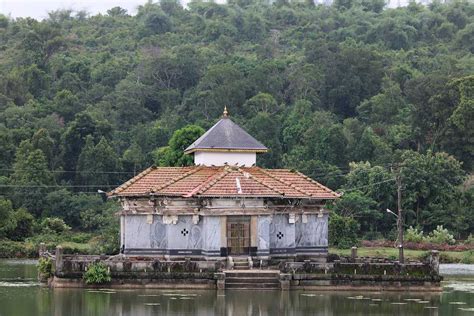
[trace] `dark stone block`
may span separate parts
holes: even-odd
[[[162,265],[160,261],[158,260],[154,260],[152,266],[154,271],[159,272],[163,271],[162,270]]]
[[[128,261],[124,261],[123,264],[123,271],[126,272],[130,272],[132,268],[132,262]]]

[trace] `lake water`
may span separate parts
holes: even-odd
[[[42,287],[36,282],[36,262],[31,260],[0,260],[0,316],[21,315],[71,315],[137,315],[227,315],[231,316],[248,315],[420,315],[474,315],[474,265],[442,265],[441,271],[447,277],[443,284],[443,293],[320,292],[306,291],[249,291],[229,290],[224,292],[196,290],[169,291],[157,290],[117,290],[57,289],[53,290]]]

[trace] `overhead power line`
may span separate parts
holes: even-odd
[[[8,185],[0,185],[0,188],[4,187],[6,188],[10,187],[15,188],[85,188],[102,187],[119,186],[120,184],[93,185],[14,185],[10,185],[6,184]]]
[[[358,187],[345,190],[340,190],[343,192],[348,192],[357,190],[368,187],[380,184],[389,182],[396,181],[396,178],[392,178],[382,181],[373,183]]]
[[[82,171],[62,170],[44,170],[51,173],[75,173],[104,174],[133,174],[137,172],[132,171]],[[0,169],[0,171],[14,172],[17,171],[33,171],[30,169]]]

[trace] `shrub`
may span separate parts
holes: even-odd
[[[469,250],[471,251],[466,251],[461,260],[460,263],[467,264],[473,264],[474,262],[474,250]]]
[[[438,225],[436,229],[431,232],[428,237],[424,238],[424,241],[439,244],[443,244],[445,243],[450,244],[454,244],[455,242],[454,235],[450,234],[448,230],[444,228],[443,227],[442,225]]]
[[[349,248],[358,244],[357,232],[359,227],[357,222],[351,217],[344,217],[335,213],[333,213],[330,218],[329,225],[329,238],[331,245],[341,249],[345,249]]]
[[[60,234],[71,230],[71,227],[66,224],[63,219],[55,217],[48,217],[44,219],[43,219],[41,223],[41,231],[46,234],[51,233],[53,233]]]
[[[404,238],[406,242],[416,242],[414,243],[422,242],[423,240],[423,231],[418,229],[419,228],[414,228],[411,226],[406,230]]]
[[[363,235],[363,239],[366,240],[379,240],[383,239],[383,237],[382,233],[375,231],[368,231]]]
[[[33,235],[34,218],[26,209],[21,208],[12,214],[12,216],[16,224],[14,228],[10,231],[8,237],[12,240],[19,241],[23,241],[24,239]]]
[[[465,244],[470,245],[474,245],[474,235],[471,233],[467,239],[466,238]]]
[[[37,267],[38,273],[46,278],[52,275],[52,260],[49,258],[44,258],[44,257],[39,259]]]
[[[33,258],[37,257],[38,253],[38,248],[31,243],[17,242],[16,241],[0,240],[0,258]]]
[[[111,281],[111,279],[110,272],[108,268],[104,263],[100,262],[98,263],[94,263],[90,265],[89,266],[87,270],[84,274],[83,278],[87,284],[103,284]]]
[[[65,239],[72,242],[77,243],[86,243],[91,239],[92,235],[89,233],[74,233],[76,234],[72,234],[69,236],[64,236],[66,237]]]
[[[10,200],[0,199],[0,238],[5,237],[9,237],[7,236],[10,231],[15,228],[16,224],[16,223],[12,215],[14,211],[12,206],[12,202]]]

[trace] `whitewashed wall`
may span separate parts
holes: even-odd
[[[250,153],[228,152],[194,152],[194,161],[197,166],[199,164],[209,166],[213,165],[216,166],[222,166],[226,163],[230,165],[238,164],[239,166],[244,165],[249,167],[256,164],[256,153]]]

